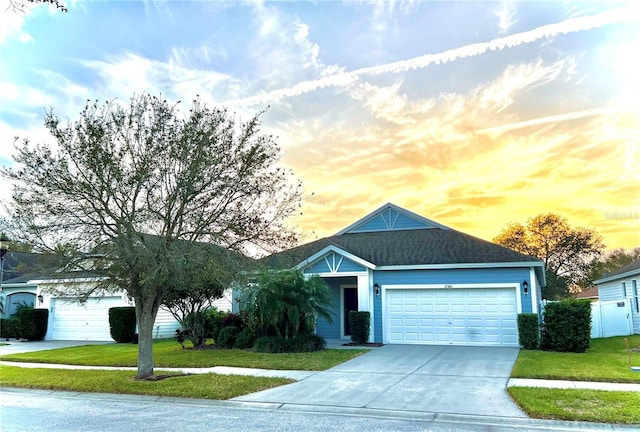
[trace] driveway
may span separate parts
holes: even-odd
[[[301,405],[332,406],[471,415],[513,417],[527,417],[512,401],[506,391],[507,382],[518,353],[519,348],[432,346],[386,345],[326,371],[320,372],[295,383],[239,397],[233,400]]]
[[[19,353],[31,352],[54,349],[88,345],[104,344],[115,343],[113,342],[71,341],[20,341],[13,339],[8,341],[0,340],[0,343],[9,344],[0,346],[0,355],[5,355]]]

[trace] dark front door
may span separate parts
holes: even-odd
[[[357,288],[343,288],[344,302],[343,300],[344,308],[344,335],[349,336],[351,335],[349,323],[349,311],[357,311],[358,307]]]

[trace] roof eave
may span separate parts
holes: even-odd
[[[600,284],[614,281],[619,279],[623,279],[634,276],[640,276],[640,269],[636,269],[623,273],[619,274],[601,278],[593,281],[593,284],[597,285]]]

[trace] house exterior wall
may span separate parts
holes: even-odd
[[[461,269],[423,270],[408,270],[396,271],[390,270],[373,272],[373,282],[382,286],[386,285],[421,284],[442,284],[444,289],[446,285],[463,284],[469,285],[476,284],[504,284],[508,283],[520,286],[525,279],[531,287],[535,286],[530,279],[531,272],[527,266],[522,268]],[[383,338],[383,295],[376,295],[374,299],[374,316],[373,329],[375,342],[382,342]],[[533,312],[532,300],[534,287],[526,296],[521,289],[518,290],[520,299],[521,309],[518,313],[529,313]],[[534,281],[536,287],[540,285],[537,281]]]
[[[633,333],[640,334],[640,273],[622,278],[598,284],[599,296],[600,301],[604,302],[609,301],[624,300],[630,303],[631,309],[631,313]]]
[[[316,334],[327,339],[341,339],[341,286],[347,285],[354,286],[357,282],[356,277],[327,277],[323,279],[330,286],[334,313],[333,319],[333,323],[329,323],[325,318],[319,317],[316,323]]]

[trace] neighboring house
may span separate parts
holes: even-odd
[[[593,302],[597,302],[599,298],[598,290],[598,286],[594,286],[575,294],[574,298],[579,299],[587,299]]]
[[[386,204],[334,235],[263,258],[262,263],[273,269],[298,268],[306,275],[320,275],[331,287],[334,302],[335,321],[331,324],[322,319],[318,319],[316,332],[327,339],[349,338],[348,310],[370,311],[372,323],[369,341],[390,344],[435,344],[505,346],[518,346],[517,315],[522,312],[538,313],[541,299],[541,284],[545,282],[544,264],[540,260],[454,230],[392,204]]]
[[[78,288],[96,283],[97,279],[92,275],[79,273],[62,275],[49,271],[25,273],[2,282],[2,290],[5,297],[5,316],[14,315],[18,303],[24,302],[37,308],[49,309],[49,320],[45,340],[111,341],[107,310],[112,307],[135,305],[123,291],[114,293],[98,293],[81,303],[71,294]],[[154,338],[164,338],[173,337],[175,330],[181,326],[168,310],[161,308],[156,318],[154,330]],[[34,267],[39,256],[35,254],[9,253],[15,264],[14,268],[23,268]],[[220,310],[231,311],[231,295],[228,291],[222,299],[216,300],[213,305]]]
[[[599,292],[599,299],[601,303],[611,305],[611,310],[617,310],[619,316],[627,319],[615,319],[616,326],[629,328],[626,332],[621,334],[640,334],[640,297],[638,284],[640,284],[640,260],[631,263],[594,281],[598,288]],[[603,324],[605,324],[607,318],[603,318]]]

